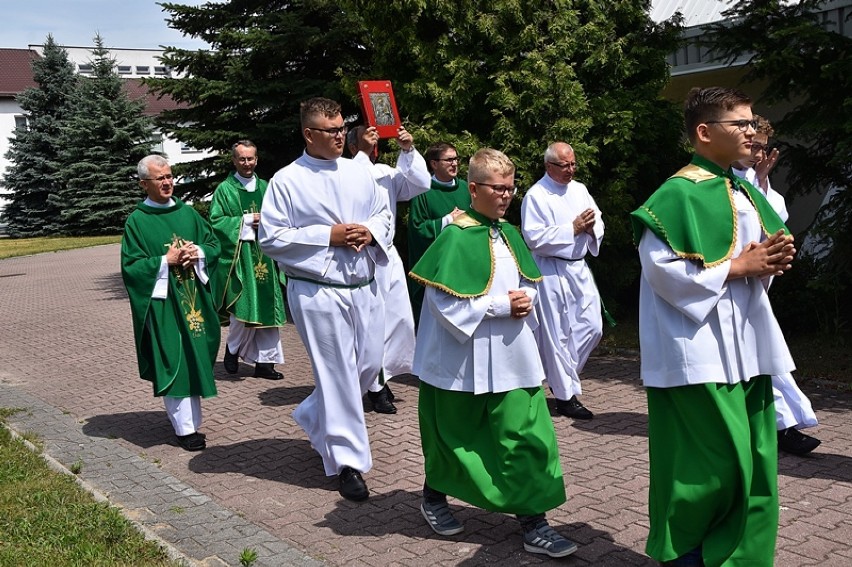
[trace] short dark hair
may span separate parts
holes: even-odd
[[[442,154],[448,150],[453,150],[457,151],[456,147],[447,142],[439,142],[429,147],[424,154],[424,158],[427,164],[427,168],[430,173],[434,173],[431,162],[439,159]]]
[[[756,133],[766,135],[768,139],[774,137],[774,129],[771,124],[767,119],[762,116],[758,115],[753,115],[757,125],[755,129]]]
[[[232,157],[236,157],[236,151],[239,146],[243,146],[247,148],[255,148],[255,151],[257,151],[257,146],[251,141],[247,139],[242,139],[232,144],[231,149]]]
[[[321,97],[315,97],[304,101],[300,105],[300,116],[301,126],[304,128],[309,120],[316,116],[323,116],[328,118],[332,118],[341,115],[341,108],[340,104],[333,100]]]
[[[751,98],[743,92],[737,89],[722,87],[695,87],[690,90],[685,103],[684,112],[684,122],[688,138],[694,145],[696,138],[696,129],[699,124],[720,119],[724,112],[728,112],[739,106],[752,104]]]

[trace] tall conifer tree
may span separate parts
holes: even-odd
[[[130,99],[116,70],[115,60],[104,46],[103,40],[99,35],[94,38],[91,63],[93,70],[92,77],[83,77],[73,99],[72,110],[61,129],[59,157],[63,165],[59,175],[63,180],[63,189],[51,198],[51,202],[61,209],[60,219],[63,232],[73,235],[120,234],[127,217],[139,200],[141,193],[136,176],[136,165],[141,158],[150,153],[154,144],[152,120],[143,114],[144,103]]]
[[[5,157],[11,162],[3,181],[6,188],[11,191],[11,197],[3,212],[3,219],[8,225],[8,234],[13,237],[29,237],[55,234],[60,229],[58,204],[48,198],[58,193],[62,182],[58,174],[61,167],[58,159],[60,128],[70,109],[70,102],[77,84],[78,78],[65,50],[56,44],[52,35],[48,35],[44,45],[43,56],[33,61],[33,74],[37,87],[26,90],[16,98],[27,119],[28,128],[17,130],[10,140],[10,148]]]

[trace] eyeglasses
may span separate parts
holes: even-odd
[[[738,120],[731,120],[709,121],[705,122],[708,124],[731,124],[735,126],[740,132],[746,132],[750,126],[755,131],[757,126],[757,120],[752,120],[740,119]]]
[[[249,163],[253,163],[258,159],[255,157],[241,157],[239,158],[235,158],[238,163],[242,163],[245,164]]]
[[[576,169],[578,163],[574,162],[567,162],[563,163],[548,161],[547,163],[559,169],[570,169],[568,168]]]
[[[165,174],[167,175],[162,175],[155,178],[140,178],[144,181],[155,181],[159,183],[162,183],[167,180],[170,181],[174,179],[173,175],[171,174]]]
[[[435,161],[439,161],[447,163],[458,163],[461,159],[457,156],[454,157],[440,158],[433,160]]]
[[[517,186],[512,186],[496,185],[487,183],[479,182],[472,182],[479,186],[483,186],[490,187],[493,192],[501,195],[502,196],[507,196],[505,195],[514,196],[517,192]]]
[[[758,152],[763,151],[767,153],[769,152],[769,147],[766,145],[760,143],[754,142],[752,142],[751,146],[751,150],[754,154]]]
[[[331,137],[335,138],[339,136],[345,136],[348,130],[347,126],[340,126],[342,127],[328,128],[323,128],[307,127],[307,129],[312,130],[323,132],[330,135]]]

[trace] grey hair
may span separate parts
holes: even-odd
[[[545,164],[548,162],[552,162],[558,159],[557,156],[557,148],[562,145],[567,145],[569,149],[572,153],[574,151],[572,147],[568,144],[564,142],[557,141],[550,144],[545,151],[543,160]]]
[[[149,165],[154,165],[160,167],[164,167],[169,165],[168,161],[160,155],[152,154],[143,158],[138,162],[137,169],[137,174],[140,179],[149,178]]]

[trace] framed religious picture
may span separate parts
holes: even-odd
[[[380,138],[396,138],[398,129],[401,125],[391,83],[387,80],[378,80],[374,81],[362,81],[358,82],[362,106],[366,125],[376,127]]]

